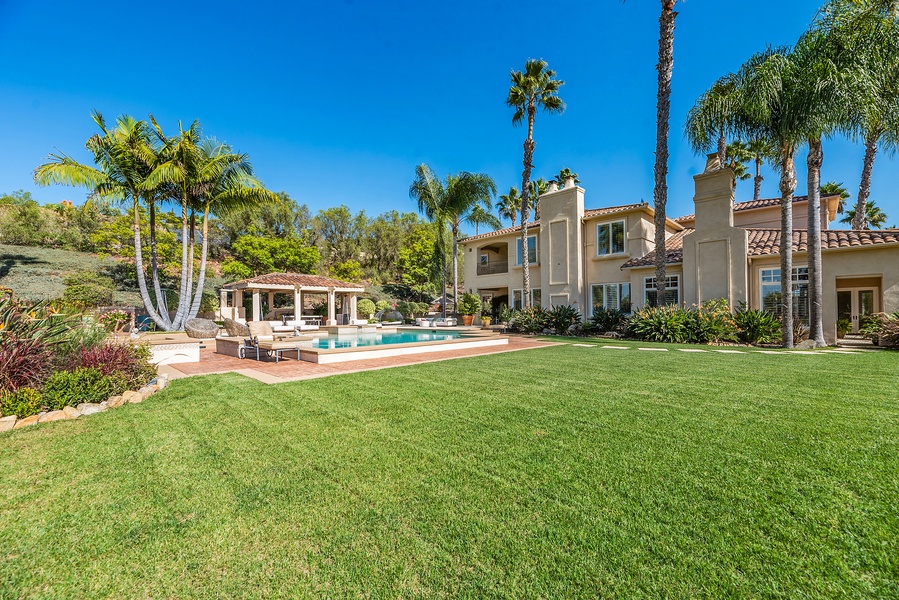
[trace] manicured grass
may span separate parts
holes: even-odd
[[[272,386],[234,375],[181,380],[144,402],[92,417],[0,435],[0,597],[783,597],[882,598],[899,596],[899,354],[829,355],[699,354],[623,351],[561,346]]]

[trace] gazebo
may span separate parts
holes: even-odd
[[[337,325],[336,300],[340,295],[342,309],[340,314],[349,314],[351,319],[356,316],[357,295],[364,292],[364,288],[360,285],[320,276],[297,273],[273,273],[226,284],[220,290],[221,298],[220,311],[223,318],[237,318],[244,317],[246,311],[243,305],[244,292],[252,292],[252,305],[251,320],[258,321],[262,319],[261,308],[261,294],[267,294],[268,306],[273,307],[275,293],[292,293],[294,298],[295,319],[301,319],[304,294],[326,294],[328,307],[327,325]]]

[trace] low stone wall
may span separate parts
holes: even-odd
[[[168,384],[168,379],[166,375],[161,375],[146,386],[136,391],[127,391],[119,396],[112,396],[108,400],[98,403],[83,403],[73,407],[68,406],[60,410],[45,412],[19,419],[17,416],[13,415],[0,418],[0,432],[16,429],[39,423],[44,423],[62,420],[70,420],[120,407],[129,403],[139,403],[157,391],[165,388]]]

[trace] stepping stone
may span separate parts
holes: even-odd
[[[669,350],[666,348],[638,348],[638,350],[647,351],[653,351],[666,352]]]
[[[855,351],[835,350],[822,350],[821,353],[828,353],[850,355],[854,355],[859,353]]]
[[[734,350],[715,349],[714,352],[723,353],[737,354],[741,354],[745,353],[744,351]]]
[[[575,343],[570,345],[578,347],[592,348],[597,347],[593,344],[587,344]]]
[[[816,355],[819,353],[817,352],[809,351],[804,351],[790,350],[785,352],[791,354],[806,355]]]
[[[757,353],[773,355],[778,355],[783,354],[782,352],[769,350],[760,350],[755,352]]]
[[[607,349],[626,350],[630,349],[628,348],[630,347],[612,346],[605,345],[607,346],[603,346],[600,348]]]
[[[707,353],[708,351],[709,350],[697,349],[677,349],[682,352],[693,353]]]

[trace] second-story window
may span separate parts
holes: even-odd
[[[537,264],[537,240],[536,236],[528,236],[528,254],[529,264]],[[522,265],[522,242],[519,237],[516,241],[516,265]]]
[[[603,256],[613,254],[625,253],[625,220],[607,223],[597,224],[597,256]]]

